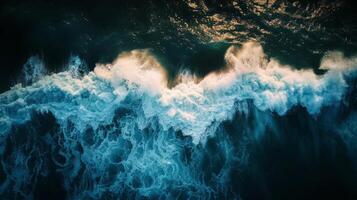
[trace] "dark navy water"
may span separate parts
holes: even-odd
[[[2,48],[0,74],[0,198],[5,199],[357,199],[357,84],[357,12],[353,1],[289,1],[283,0],[229,1],[193,1],[189,0],[175,1],[102,1],[98,2],[74,1],[12,1],[1,2],[0,19],[0,43]]]
[[[150,48],[167,64],[165,66],[175,73],[182,67],[191,69],[201,75],[222,67],[224,51],[231,44],[239,44],[252,39],[260,42],[269,56],[278,57],[280,61],[292,64],[297,67],[318,67],[322,55],[329,50],[340,50],[348,54],[353,54],[356,47],[356,18],[354,6],[351,2],[341,1],[276,1],[269,3],[263,1],[251,2],[217,1],[197,2],[190,7],[188,2],[182,1],[169,2],[157,0],[158,1],[106,1],[102,4],[77,1],[36,1],[32,2],[14,1],[4,2],[1,11],[2,35],[1,40],[4,51],[2,59],[7,67],[1,68],[4,75],[1,86],[2,91],[9,88],[21,67],[31,55],[40,55],[53,70],[60,69],[66,62],[69,56],[73,54],[82,56],[91,68],[98,62],[111,62],[120,52],[140,48]]]

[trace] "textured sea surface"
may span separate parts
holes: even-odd
[[[2,55],[0,106],[0,199],[357,199],[357,19],[352,2],[346,1],[202,1],[188,1],[104,1],[99,4],[76,1],[35,1],[31,2],[7,1],[1,6],[1,21],[5,28],[1,36],[1,42],[6,52]]]

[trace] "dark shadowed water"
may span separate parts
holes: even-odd
[[[352,1],[298,1],[276,0],[235,1],[231,0],[169,1],[165,0],[99,1],[13,1],[1,2],[0,19],[0,43],[2,48],[0,74],[0,199],[357,199],[357,10]]]

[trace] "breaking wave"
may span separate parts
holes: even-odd
[[[113,64],[99,65],[92,72],[80,78],[74,66],[68,71],[42,77],[38,82],[26,87],[19,85],[14,86],[11,90],[1,95],[1,110],[3,114],[1,121],[2,130],[9,130],[12,124],[20,124],[30,119],[30,110],[45,111],[50,111],[56,118],[63,122],[71,120],[79,130],[83,130],[89,125],[97,128],[99,124],[109,124],[113,118],[114,111],[121,106],[125,100],[136,101],[141,101],[141,109],[143,113],[142,123],[151,118],[157,117],[164,130],[171,128],[182,131],[184,135],[190,135],[196,144],[204,140],[207,136],[206,130],[213,125],[229,119],[234,114],[237,106],[242,108],[247,100],[252,100],[255,106],[262,111],[268,110],[283,115],[292,107],[299,105],[305,107],[310,114],[318,114],[322,106],[329,106],[339,103],[347,87],[344,77],[354,72],[357,60],[344,58],[340,53],[331,53],[322,59],[321,69],[328,69],[328,72],[322,75],[317,75],[311,70],[296,70],[280,64],[274,59],[268,60],[264,54],[261,45],[254,43],[245,43],[241,49],[232,46],[227,52],[225,56],[228,67],[225,71],[211,73],[198,82],[195,78],[185,75],[184,81],[171,88],[167,88],[167,77],[164,69],[148,51],[138,50],[122,54]]]
[[[2,149],[0,154],[4,154],[7,146],[18,137],[34,137],[35,132],[45,132],[44,144],[51,146],[50,159],[63,176],[67,193],[73,198],[102,198],[106,195],[114,195],[120,197],[137,195],[129,191],[135,191],[142,196],[151,197],[163,195],[167,197],[198,198],[217,198],[217,192],[230,190],[225,187],[233,162],[237,162],[237,157],[233,156],[233,147],[227,136],[218,133],[222,123],[231,120],[237,112],[248,115],[253,108],[263,113],[274,113],[284,116],[292,107],[301,106],[311,115],[319,115],[321,108],[339,106],[348,88],[346,78],[355,76],[357,64],[357,57],[347,58],[338,52],[329,52],[322,59],[320,69],[328,71],[319,76],[310,69],[300,70],[281,64],[276,60],[265,55],[261,46],[254,42],[248,42],[239,48],[235,46],[230,47],[225,54],[226,66],[224,70],[211,73],[201,79],[188,74],[179,74],[179,81],[174,87],[168,87],[168,80],[165,69],[148,50],[135,50],[122,54],[111,64],[98,64],[93,71],[86,74],[78,71],[84,65],[78,57],[71,58],[67,71],[38,77],[42,68],[35,66],[34,79],[23,84],[16,85],[6,92],[0,95],[0,124]],[[34,198],[34,192],[24,190],[24,185],[32,183],[36,175],[49,173],[50,167],[46,165],[46,156],[41,154],[41,148],[29,147],[37,143],[24,143],[6,157],[9,161],[2,164],[6,177],[0,188],[1,192],[9,188],[27,198]],[[220,143],[215,145],[215,153],[218,157],[207,159],[210,154],[210,150],[205,150],[208,138],[221,137]],[[51,126],[44,130],[36,130],[39,126],[37,121],[44,115],[54,119],[48,122]],[[35,60],[31,58],[26,66],[32,66]],[[216,170],[211,163],[222,163]],[[28,164],[32,157],[36,157],[34,164]],[[81,177],[81,183],[77,183],[76,177]],[[210,174],[203,168],[210,168]],[[27,171],[37,171],[32,174]]]

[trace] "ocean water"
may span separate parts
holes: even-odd
[[[1,33],[1,42],[5,51],[2,55],[0,98],[0,199],[357,199],[357,193],[357,81],[357,18],[352,1],[217,1],[106,1],[94,3],[77,1],[5,1],[1,7],[1,21],[5,29]]]

